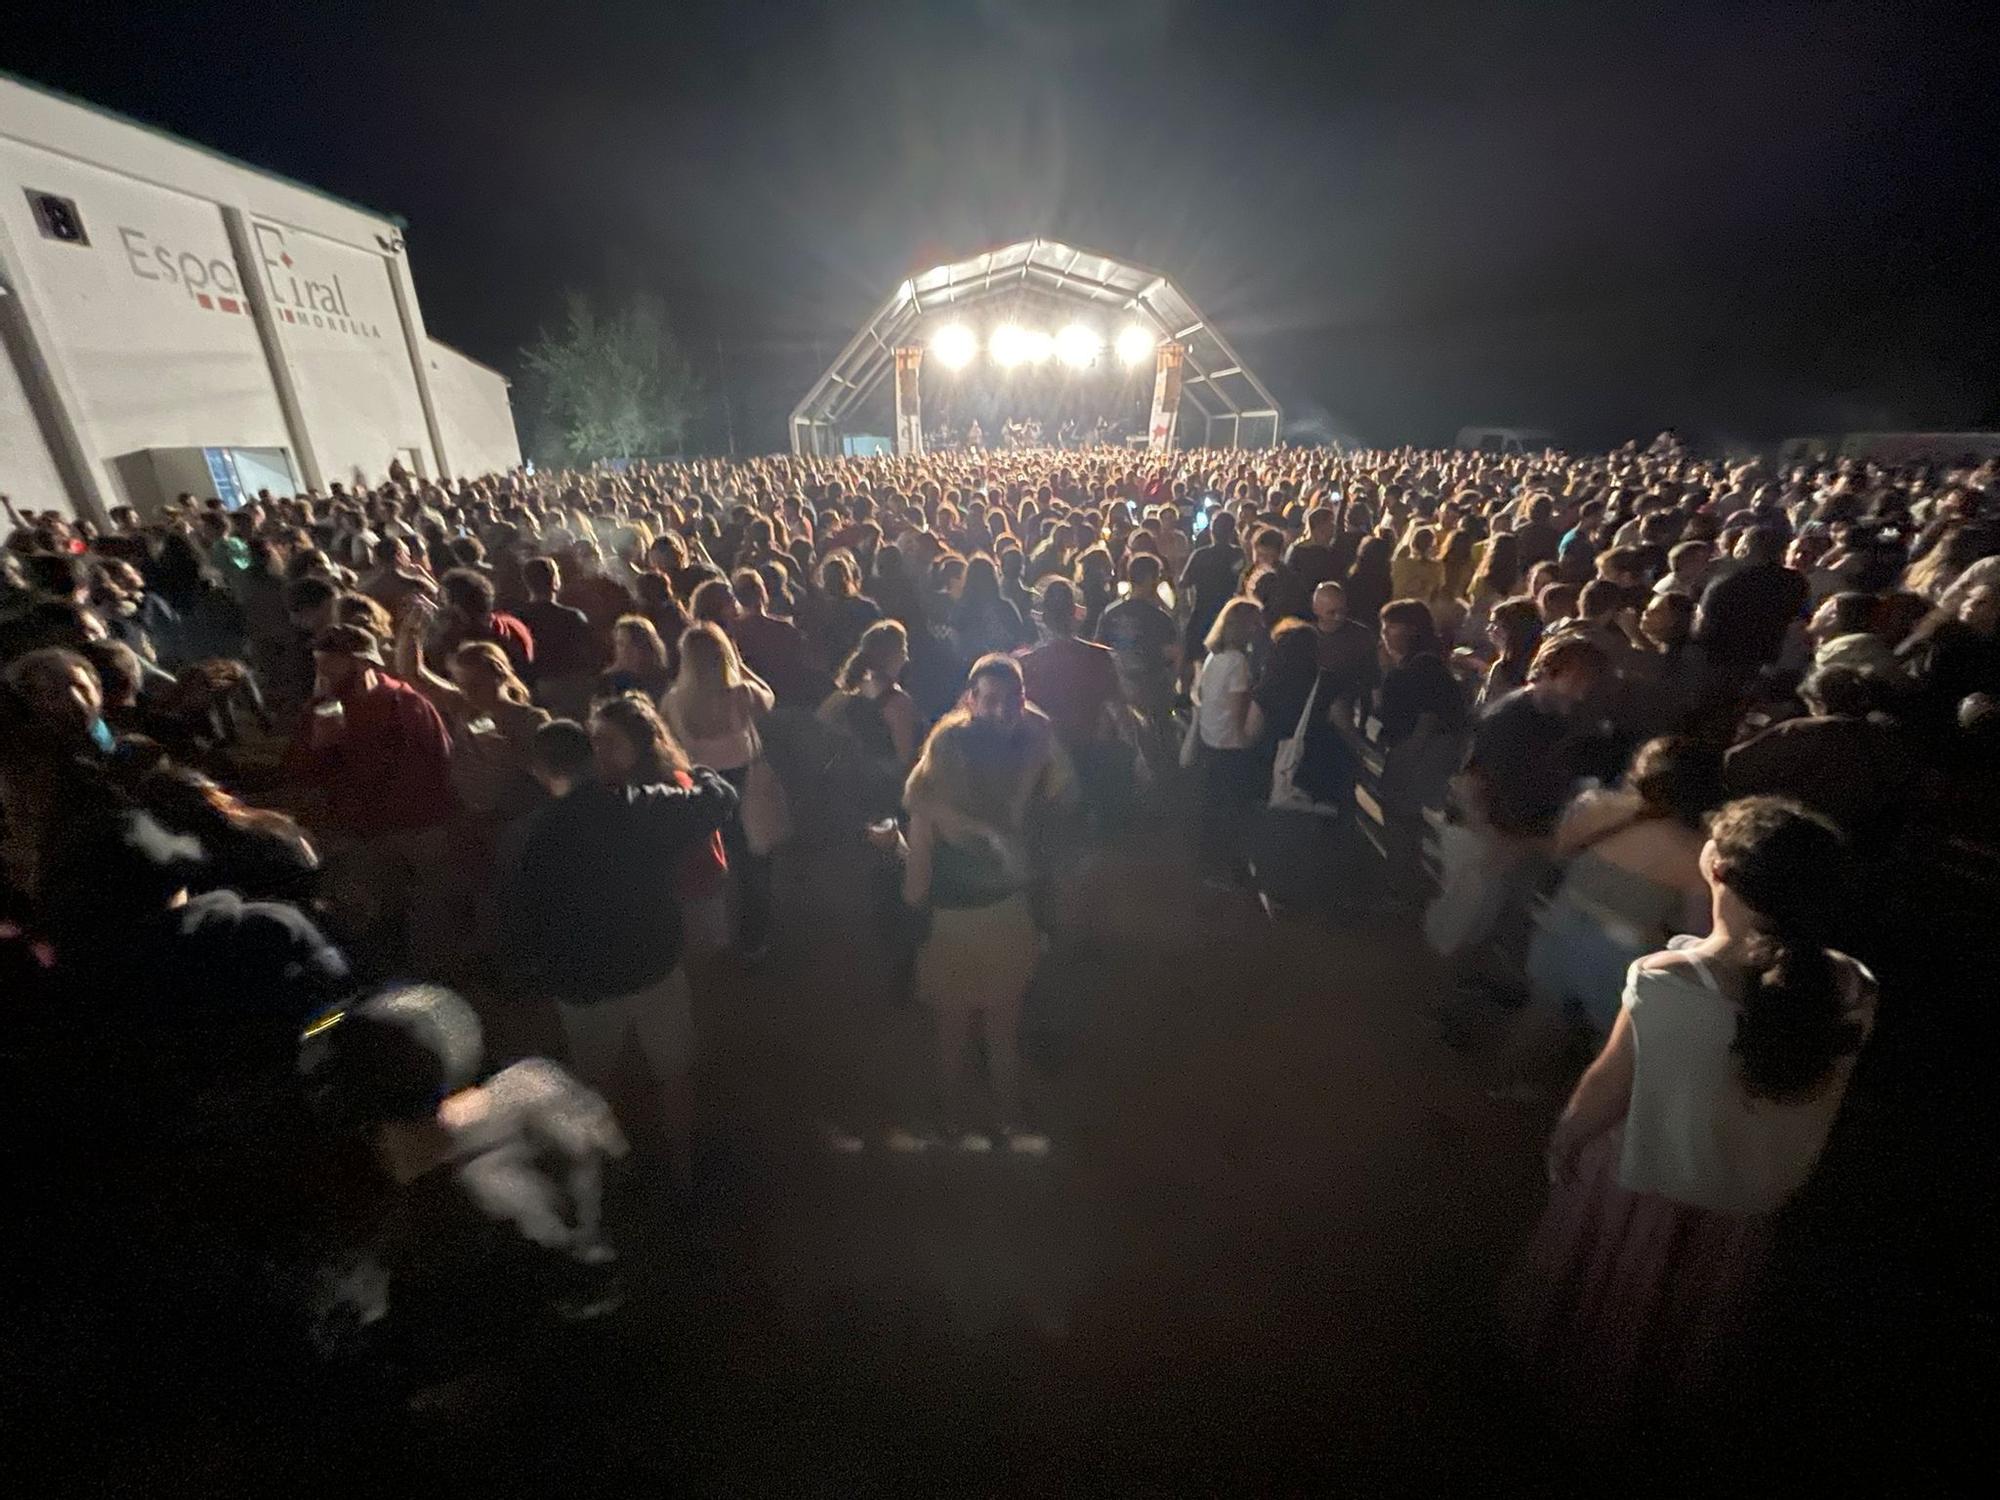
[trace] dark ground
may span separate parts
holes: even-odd
[[[770,967],[746,977],[726,959],[697,981],[705,1149],[698,1226],[669,1230],[659,1257],[636,1256],[645,1295],[618,1328],[588,1432],[571,1435],[558,1462],[713,1493],[1437,1490],[1454,1486],[1564,1493],[1593,1487],[1491,1345],[1492,1292],[1540,1209],[1546,1114],[1488,1102],[1479,1060],[1443,1046],[1432,1013],[1441,977],[1407,917],[1267,916],[1251,898],[1201,889],[1173,829],[1154,827],[1101,854],[1029,1003],[1042,1118],[1057,1144],[1048,1161],[888,1154],[881,1133],[919,1107],[924,1038],[919,1013],[892,1007],[886,960],[869,927],[861,851],[796,855],[781,882],[782,938]],[[1881,1461],[1949,1471],[1945,1451],[1921,1445],[1944,1419],[1886,1414],[1937,1377],[1924,1326],[1964,1332],[1936,1282],[1912,1280],[1908,1177],[1880,1101],[1862,1091],[1817,1191],[1796,1210],[1732,1430],[1648,1456],[1646,1473],[1703,1482],[1754,1472],[1793,1482],[1815,1470],[1850,1478]],[[868,1139],[861,1156],[833,1155],[821,1137],[834,1124]]]
[[[889,1005],[886,962],[868,924],[862,849],[789,855],[781,869],[777,952],[755,975],[719,959],[697,974],[703,1181],[692,1207],[669,1200],[642,1163],[625,1185],[631,1304],[469,1417],[299,1424],[253,1410],[112,1438],[75,1472],[102,1473],[94,1493],[268,1492],[274,1485],[462,1493],[487,1475],[513,1493],[976,1493],[1289,1491],[1571,1493],[1594,1487],[1535,1413],[1487,1338],[1494,1285],[1540,1209],[1543,1116],[1486,1101],[1476,1060],[1442,1046],[1428,1008],[1438,980],[1407,919],[1267,918],[1252,899],[1198,888],[1176,839],[1157,829],[1105,854],[1030,1002],[1043,1118],[1056,1144],[1048,1160],[890,1155],[880,1133],[913,1109],[923,1045],[918,1013]],[[1692,1482],[1853,1474],[1881,1462],[1946,1473],[1942,1407],[1913,1425],[1885,1400],[1963,1379],[1936,1344],[1983,1325],[1912,1269],[1909,1206],[1925,1194],[1879,1104],[1858,1095],[1850,1126],[1790,1231],[1777,1311],[1731,1432],[1670,1456]],[[494,1015],[496,1052],[548,1047],[538,1016]],[[868,1138],[863,1154],[837,1156],[821,1140],[835,1122]],[[1643,1490],[1670,1472],[1649,1456],[1619,1482]]]
[[[696,1283],[658,1286],[659,1308],[620,1331],[625,1384],[598,1438],[617,1462],[721,1491],[1247,1487],[1334,1477],[1496,1477],[1487,1434],[1517,1416],[1482,1349],[1487,1294],[1538,1208],[1539,1124],[1486,1103],[1467,1068],[1439,1045],[1424,1005],[1426,959],[1405,929],[1271,923],[1250,898],[1202,891],[1156,836],[1106,855],[1072,919],[1078,931],[1044,963],[1031,1003],[1042,1118],[1056,1144],[1047,1161],[888,1153],[881,1134],[919,1105],[920,1014],[886,1004],[887,965],[867,925],[865,885],[849,855],[823,851],[786,881],[785,930],[771,966],[746,980],[725,964],[697,984],[706,1144]],[[835,1122],[868,1140],[860,1156],[835,1156],[820,1137]]]

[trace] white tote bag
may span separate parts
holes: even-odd
[[[1182,769],[1192,769],[1200,758],[1201,743],[1199,733],[1199,707],[1197,703],[1190,711],[1189,720],[1178,754],[1178,763]]]
[[[1268,804],[1273,810],[1316,813],[1325,816],[1337,816],[1340,809],[1332,805],[1319,803],[1308,793],[1297,786],[1295,779],[1304,754],[1307,733],[1316,703],[1319,677],[1316,673],[1313,686],[1291,737],[1281,740],[1277,745],[1274,759],[1272,785]]]

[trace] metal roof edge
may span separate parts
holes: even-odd
[[[30,91],[85,110],[98,116],[148,133],[182,147],[196,151],[236,168],[254,173],[350,210],[391,224],[400,230],[407,231],[409,222],[401,215],[368,206],[231,155],[219,149],[185,137],[167,128],[77,96],[0,67],[0,79],[20,86]]]
[[[501,379],[511,387],[513,383],[511,377],[505,371],[465,353],[454,345],[425,332],[426,342],[446,351],[469,364]]]
[[[1104,260],[1127,271],[1166,281],[1173,285],[1171,278],[1150,266],[1090,247],[1077,245],[1044,235],[1037,235],[990,246],[984,250],[909,272],[901,279],[912,282],[940,271],[955,270],[986,258],[1001,255],[1027,247],[1022,263],[1031,261],[1037,249],[1043,246],[1051,246]]]

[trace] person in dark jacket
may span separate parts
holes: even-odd
[[[1694,633],[1695,642],[1703,647],[1720,688],[1737,692],[1760,668],[1776,660],[1784,646],[1789,627],[1804,616],[1811,588],[1803,575],[1783,564],[1784,536],[1774,528],[1754,528],[1743,542],[1741,565],[1714,578],[1702,593]]]
[[[736,808],[737,793],[706,767],[688,770],[692,786],[633,780],[629,773],[642,758],[687,769],[652,705],[635,693],[599,704],[588,731],[573,721],[556,720],[536,732],[530,768],[553,799],[529,818],[510,892],[508,929],[516,968],[524,984],[556,1001],[572,1060],[585,1081],[601,1088],[611,1078],[628,1034],[635,1033],[660,1095],[674,1177],[682,1187],[692,1181],[691,996],[682,966],[682,924],[675,883],[689,850],[721,829]]]
[[[1212,517],[1207,542],[1193,549],[1181,576],[1178,595],[1187,602],[1188,614],[1184,628],[1183,674],[1188,676],[1205,652],[1204,640],[1223,607],[1236,592],[1240,561],[1234,516],[1218,508]]]
[[[297,1070],[316,1120],[324,1234],[315,1240],[308,1332],[322,1359],[355,1368],[413,1399],[425,1390],[447,1396],[455,1385],[484,1389],[519,1378],[566,1328],[612,1312],[622,1299],[614,1250],[604,1231],[604,1169],[627,1148],[605,1102],[547,1059],[528,1058],[487,1076],[480,1022],[460,996],[434,985],[395,986],[318,1016],[299,1040]]]
[[[1830,664],[1816,669],[1800,684],[1799,695],[1809,713],[1773,724],[1728,751],[1723,772],[1730,796],[1784,796],[1835,822],[1859,852],[1877,856],[1892,842],[1915,808],[1924,779],[1919,744],[1885,712],[1896,705],[1897,682],[1870,670]]]

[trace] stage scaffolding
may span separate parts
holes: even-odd
[[[1129,322],[1149,327],[1161,343],[1178,343],[1185,350],[1180,402],[1202,417],[1202,446],[1272,447],[1282,431],[1282,412],[1271,393],[1174,282],[1157,271],[1045,239],[1032,239],[931,269],[902,282],[852,338],[793,411],[789,425],[793,452],[837,455],[851,415],[894,374],[897,348],[920,345],[945,313],[964,314],[984,305],[1029,294],[1110,319],[1100,331],[1110,340]]]

